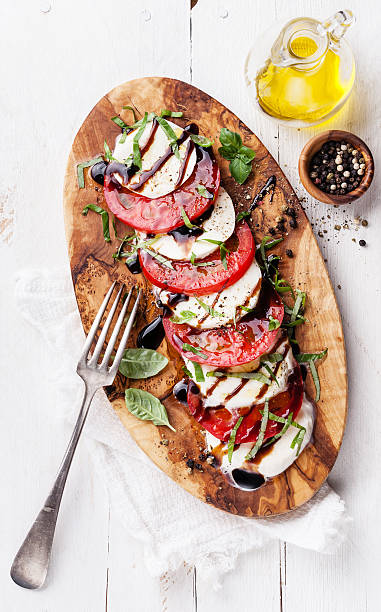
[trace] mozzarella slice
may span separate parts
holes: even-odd
[[[199,388],[202,398],[203,404],[206,408],[210,407],[214,407],[222,405],[230,411],[250,406],[260,399],[260,402],[275,396],[283,391],[287,388],[288,379],[291,372],[295,366],[295,362],[288,339],[284,339],[279,346],[276,347],[276,352],[281,353],[284,357],[282,362],[267,364],[276,375],[279,386],[273,378],[263,394],[263,389],[264,383],[253,379],[244,379],[234,377],[218,378],[207,374],[219,368],[207,365],[201,365],[203,372],[205,381],[195,383]],[[185,360],[187,368],[193,373],[194,369],[194,364],[189,360]],[[268,377],[268,372],[264,367],[260,367],[258,371]],[[243,379],[246,383],[240,389]]]
[[[297,447],[291,448],[291,444],[297,432],[294,426],[290,426],[286,433],[276,442],[272,446],[270,450],[263,456],[259,452],[257,461],[246,462],[245,457],[252,447],[253,443],[244,443],[239,445],[234,451],[231,462],[228,459],[228,452],[227,443],[221,446],[221,441],[208,432],[206,432],[206,441],[208,450],[213,454],[213,450],[218,448],[218,455],[221,459],[221,470],[228,476],[230,481],[237,486],[234,480],[234,470],[238,468],[250,472],[255,472],[260,474],[266,478],[271,478],[285,471],[294,462],[297,457]],[[306,429],[299,455],[309,443],[312,436],[315,418],[315,412],[313,404],[304,393],[302,405],[295,421]]]
[[[213,211],[210,217],[200,224],[200,228],[205,232],[199,236],[184,236],[177,240],[172,234],[163,235],[152,245],[152,249],[164,256],[174,260],[190,260],[192,253],[196,260],[205,258],[219,248],[219,246],[205,240],[212,240],[221,242],[225,242],[233,233],[235,228],[235,212],[232,200],[223,187],[220,187],[215,201]],[[197,224],[197,219],[192,223]]]
[[[180,160],[174,155],[169,157],[165,164],[150,177],[139,192],[143,196],[153,199],[163,196],[173,191],[178,178],[180,169],[186,153],[188,140],[179,146]],[[144,153],[142,157],[142,170],[135,174],[132,178],[129,184],[132,185],[139,182],[140,175],[142,171],[146,171],[151,169],[156,161],[163,156],[168,148],[169,144],[168,138],[159,124],[156,130],[150,146]],[[113,154],[114,158],[121,162],[128,158],[133,152],[133,140],[136,130],[134,130],[127,135],[125,142],[121,143],[122,134],[117,137]],[[193,171],[196,161],[196,150],[193,149],[188,161],[181,184],[189,178]],[[152,126],[152,122],[148,122],[139,141],[140,150],[148,143]],[[173,129],[177,137],[181,136],[183,129],[168,120],[168,123]],[[122,176],[115,174],[118,181],[123,184]]]
[[[189,295],[186,300],[179,302],[173,309],[174,316],[181,319],[181,313],[186,310],[195,314],[194,318],[185,320],[189,325],[201,329],[208,329],[217,327],[221,327],[238,320],[248,313],[240,307],[243,305],[251,309],[255,307],[258,301],[261,287],[261,270],[254,259],[253,262],[244,275],[235,283],[229,287],[217,293],[214,293],[198,298]],[[159,298],[162,303],[167,305],[171,294],[164,290],[159,293]]]

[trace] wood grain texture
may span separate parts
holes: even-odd
[[[304,352],[328,347],[328,358],[319,367],[323,395],[318,406],[314,441],[288,470],[255,492],[243,492],[229,485],[219,471],[208,465],[188,476],[184,456],[195,458],[204,442],[202,430],[170,393],[170,389],[178,378],[182,360],[164,341],[161,351],[171,359],[168,367],[160,374],[147,381],[126,381],[121,375],[106,392],[121,420],[139,445],[161,469],[192,494],[222,510],[245,516],[268,516],[286,512],[306,502],[323,483],[334,463],[342,440],[346,417],[347,391],[345,352],[340,317],[330,282],[310,226],[293,190],[275,161],[251,130],[224,106],[203,92],[183,82],[165,78],[153,77],[128,82],[114,89],[100,100],[88,116],[77,134],[68,160],[64,192],[65,223],[74,287],[84,328],[86,333],[111,281],[116,279],[124,281],[128,287],[137,282],[144,290],[144,301],[137,330],[157,314],[150,287],[142,276],[131,276],[123,264],[114,262],[112,255],[116,245],[104,243],[98,217],[94,214],[85,218],[80,213],[86,204],[93,202],[104,205],[102,193],[86,175],[86,188],[79,191],[76,180],[76,165],[102,152],[104,137],[111,145],[120,130],[109,120],[127,104],[133,104],[139,112],[168,108],[184,110],[185,118],[177,121],[182,125],[191,120],[198,124],[201,132],[218,141],[219,129],[224,126],[240,133],[245,144],[256,150],[254,172],[244,186],[237,185],[228,173],[228,162],[218,157],[223,184],[239,210],[243,209],[271,175],[278,177],[272,204],[269,197],[252,215],[252,225],[257,243],[273,227],[285,204],[294,206],[298,215],[298,228],[289,231],[279,250],[281,254],[290,247],[296,256],[292,259],[283,258],[282,273],[294,286],[307,291],[309,299],[306,314],[311,324],[304,326],[301,345]],[[139,421],[128,412],[122,394],[127,383],[150,391],[164,402],[177,433]],[[159,443],[164,436],[169,440],[168,448]],[[307,379],[307,391],[312,394],[311,381]]]
[[[353,202],[362,196],[367,191],[371,184],[374,176],[374,161],[371,151],[362,139],[350,132],[342,130],[328,130],[314,136],[306,143],[301,152],[298,165],[299,175],[303,185],[310,195],[324,203],[334,205],[344,205]],[[344,141],[352,145],[360,152],[366,163],[365,172],[360,184],[357,188],[346,194],[340,195],[334,195],[323,191],[310,179],[310,166],[312,158],[321,148],[324,144],[330,140],[337,141]]]

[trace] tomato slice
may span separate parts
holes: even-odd
[[[143,273],[150,282],[158,287],[166,289],[171,292],[199,296],[217,292],[235,283],[247,270],[252,263],[255,251],[255,243],[247,222],[241,222],[236,227],[235,236],[226,243],[228,248],[231,242],[238,242],[238,246],[226,256],[227,270],[224,267],[218,250],[202,260],[197,261],[198,264],[203,263],[214,264],[206,266],[195,266],[189,262],[182,262],[172,261],[173,269],[164,266],[157,260],[144,251],[140,251],[140,261]]]
[[[151,199],[123,187],[106,172],[104,183],[104,193],[107,204],[110,210],[118,219],[139,231],[150,233],[165,233],[184,224],[181,209],[183,208],[189,219],[193,220],[202,214],[213,202],[217,194],[220,183],[220,172],[216,161],[212,153],[206,149],[197,146],[197,162],[189,179],[174,191],[162,197]],[[197,190],[198,185],[203,185],[209,193],[213,194],[213,199],[204,197]]]
[[[240,416],[244,417],[237,431],[235,440],[236,444],[246,442],[255,442],[258,436],[262,416],[260,412],[264,407],[264,403],[230,411],[223,407],[211,408],[205,408],[197,386],[191,381],[188,386],[187,399],[189,410],[194,417],[203,427],[217,438],[225,442],[229,439],[231,431]],[[286,390],[269,399],[269,411],[286,419],[291,411],[295,419],[300,409],[303,398],[303,381],[299,365],[295,362],[295,366],[290,374]],[[266,428],[265,439],[273,436],[282,429],[284,424],[269,420]]]
[[[201,330],[193,328],[186,324],[176,324],[171,322],[169,314],[163,320],[166,337],[174,347],[183,357],[199,363],[224,367],[229,367],[250,362],[267,352],[273,343],[278,332],[276,328],[269,331],[270,316],[281,323],[284,315],[284,306],[279,296],[268,282],[263,281],[259,301],[254,311],[248,314],[239,321],[234,329],[233,326]],[[194,348],[194,352],[189,350],[183,350],[183,344],[189,344]]]

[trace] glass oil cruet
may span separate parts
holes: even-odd
[[[293,19],[286,24],[280,32],[277,23],[265,32],[252,48],[245,63],[245,79],[251,95],[261,110],[285,124],[300,127],[310,126],[326,120],[338,111],[349,97],[355,79],[355,64],[352,50],[343,37],[345,33],[355,20],[351,10],[341,10],[324,22],[305,17]]]

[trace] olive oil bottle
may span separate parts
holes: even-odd
[[[298,127],[309,126],[326,120],[339,110],[348,98],[353,86],[355,75],[355,65],[352,51],[343,36],[354,20],[353,14],[348,10],[339,12],[323,23],[311,18],[294,19],[286,24],[272,45],[269,58],[264,56],[266,41],[259,42],[252,48],[246,61],[245,72],[246,82],[257,105],[267,114],[285,123]],[[263,39],[274,40],[274,30],[267,32]]]

